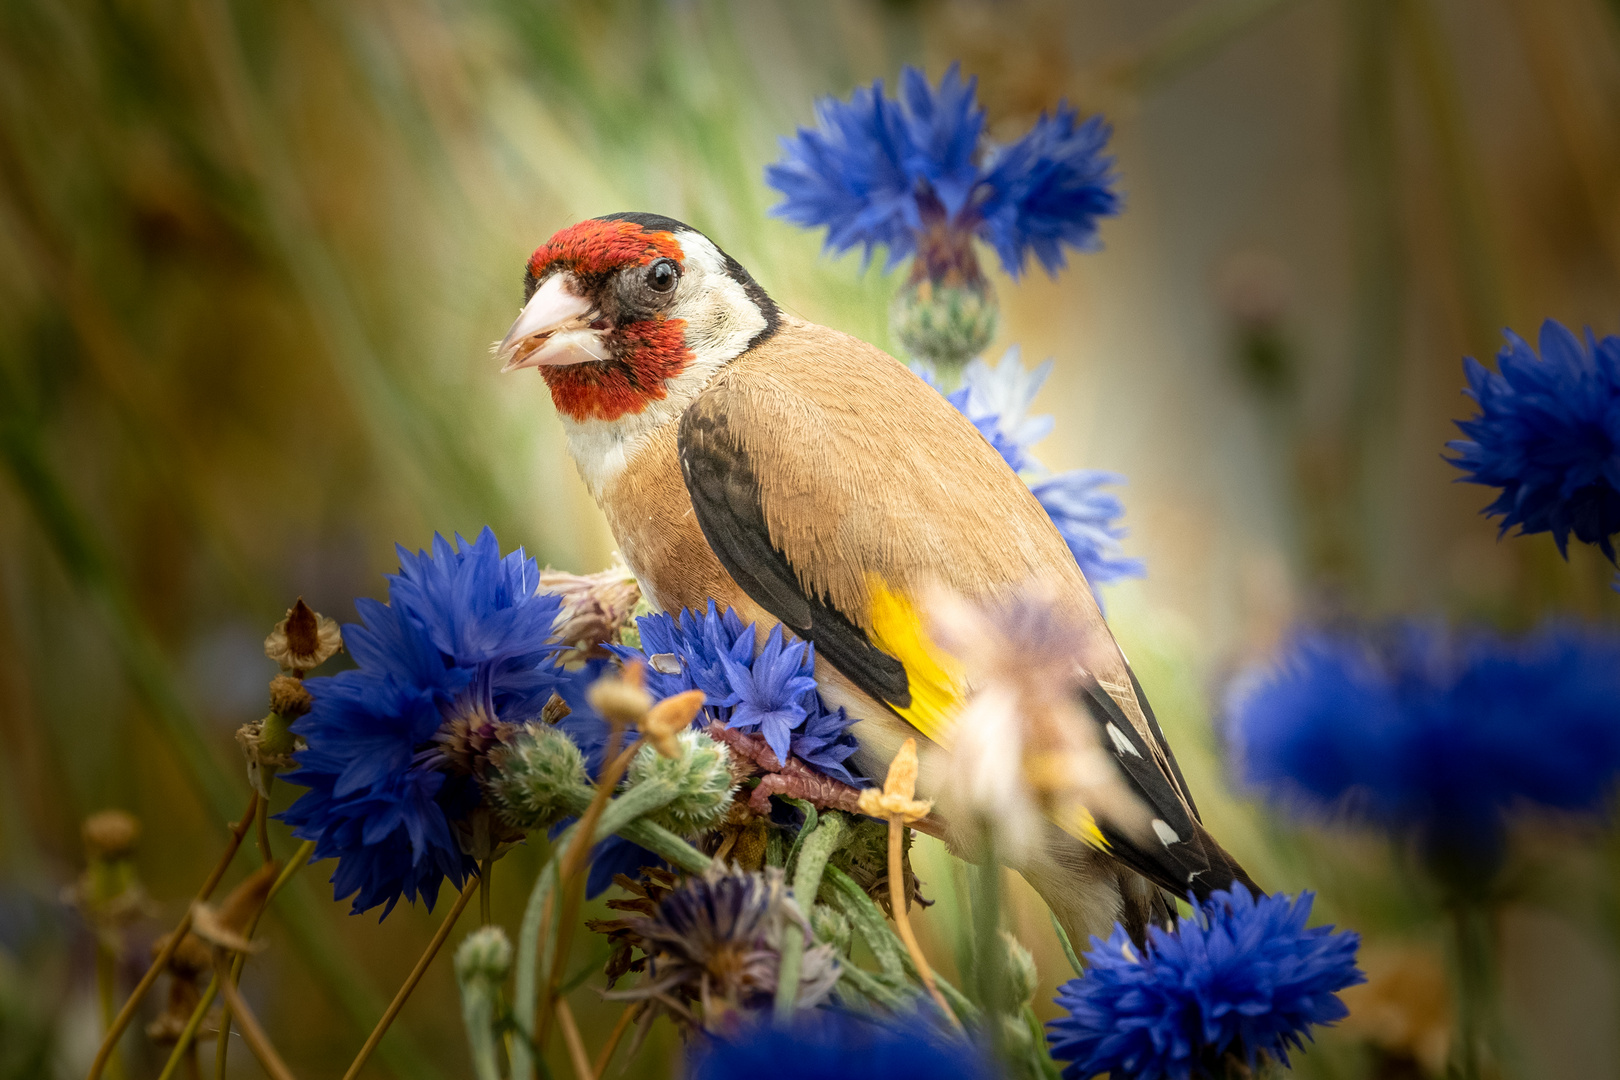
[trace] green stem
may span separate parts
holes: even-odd
[[[848,818],[836,811],[830,811],[817,822],[813,806],[807,815],[805,829],[814,829],[807,838],[802,830],[794,845],[799,852],[792,888],[794,898],[806,915],[812,910],[828,860],[844,836]],[[782,942],[778,986],[774,1005],[776,1018],[783,1021],[790,1017],[797,1002],[804,943],[802,934],[789,932]]]
[[[1001,912],[1001,868],[993,857],[972,868],[973,902],[975,995],[980,1008],[992,1018],[1011,1014],[1005,969],[1005,951],[1000,934]],[[1005,1040],[1000,1024],[993,1019],[988,1027],[1000,1058]]]
[[[1083,976],[1084,972],[1083,966],[1066,932],[1054,914],[1049,909],[1049,917],[1065,956],[1076,976]]]
[[[501,1080],[498,1063],[497,1042],[494,1023],[495,1011],[492,988],[483,976],[466,981],[461,987],[462,1009],[476,1080]],[[514,1050],[519,1043],[513,1042]]]
[[[1452,1051],[1453,1063],[1458,1080],[1481,1080],[1484,1074],[1484,1059],[1494,1022],[1494,970],[1489,909],[1479,904],[1464,901],[1453,905],[1449,913],[1453,932],[1454,963],[1457,983],[1458,1022]]]
[[[515,1025],[522,1036],[512,1042],[512,1078],[522,1080],[530,1076],[534,1061],[530,1051],[540,976],[549,977],[555,962],[552,952],[554,934],[547,935],[545,952],[541,952],[541,933],[547,898],[555,886],[557,870],[579,828],[577,822],[557,837],[551,854],[528,898],[519,934],[513,1008]],[[668,830],[639,818],[668,804],[679,792],[669,781],[653,780],[636,785],[604,806],[593,833],[592,844],[616,834],[652,851],[683,870],[700,873],[707,869],[711,860]],[[591,800],[591,790],[582,788],[576,794],[574,812],[583,813]]]

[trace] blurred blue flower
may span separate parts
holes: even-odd
[[[897,1018],[888,1026],[844,1011],[822,1009],[796,1013],[790,1026],[765,1023],[749,1026],[730,1038],[707,1037],[694,1049],[687,1074],[690,1080],[826,1080],[988,1080],[995,1075],[984,1052],[964,1042],[951,1039],[917,1015]]]
[[[1051,432],[1054,420],[1050,415],[1030,416],[1027,411],[1053,367],[1050,359],[1031,370],[1024,369],[1017,346],[1012,346],[994,367],[977,358],[963,369],[961,387],[946,398],[970,420],[1016,473],[1020,472],[1066,542],[1101,605],[1100,585],[1128,578],[1145,577],[1145,564],[1139,559],[1124,556],[1119,543],[1129,532],[1115,523],[1125,513],[1121,500],[1102,486],[1126,483],[1119,473],[1085,469],[1052,474],[1030,453],[1030,447]],[[925,365],[913,365],[913,370],[938,391],[940,387],[932,370]]]
[[[1620,530],[1620,338],[1609,336],[1597,342],[1588,330],[1585,346],[1563,325],[1547,319],[1540,333],[1541,358],[1521,339],[1507,331],[1508,343],[1497,356],[1500,375],[1489,371],[1471,357],[1465,360],[1470,396],[1479,404],[1480,414],[1457,425],[1469,439],[1447,443],[1457,456],[1448,460],[1469,474],[1466,481],[1499,488],[1501,494],[1483,512],[1502,518],[1501,532],[1517,525],[1520,535],[1550,531],[1566,558],[1568,535],[1599,547],[1612,562],[1616,557],[1613,538]]]
[[[782,140],[783,159],[767,168],[766,181],[784,196],[771,213],[806,228],[827,227],[826,248],[837,253],[862,244],[868,260],[876,246],[886,247],[888,268],[917,252],[923,235],[938,230],[957,237],[976,236],[994,247],[1008,273],[1018,277],[1032,253],[1050,275],[1065,265],[1064,248],[1095,249],[1097,219],[1119,212],[1111,158],[1102,154],[1111,130],[1098,116],[1079,124],[1074,109],[1061,103],[1054,115],[1043,114],[1029,133],[1011,145],[997,148],[984,141],[985,114],[976,101],[976,79],[963,80],[954,63],[934,89],[916,67],[903,70],[900,100],[886,98],[882,81],[855,90],[848,102],[824,99],[817,104],[818,126]]]
[[[1067,1080],[1082,1080],[1104,1072],[1137,1080],[1172,1080],[1227,1075],[1221,1059],[1230,1053],[1252,1068],[1261,1052],[1286,1066],[1290,1048],[1301,1048],[1313,1025],[1330,1024],[1348,1015],[1336,992],[1365,980],[1355,964],[1359,935],[1326,927],[1306,928],[1314,896],[1275,895],[1255,901],[1240,884],[1228,892],[1214,892],[1193,917],[1180,919],[1173,934],[1155,926],[1148,929],[1148,948],[1139,955],[1119,925],[1106,942],[1093,936],[1085,975],[1060,986],[1057,1001],[1069,1014],[1047,1024],[1048,1040],[1054,1059],[1071,1062],[1062,1073]]]
[[[655,700],[696,688],[706,694],[705,709],[693,722],[697,728],[717,719],[731,729],[761,732],[781,762],[794,755],[816,770],[848,784],[862,783],[843,764],[857,747],[848,730],[853,723],[842,709],[828,710],[815,690],[813,644],[785,639],[780,627],[774,628],[756,658],[757,630],[729,610],[720,612],[712,600],[703,614],[687,609],[675,616],[660,613],[638,618],[641,649],[608,646],[621,660],[638,659],[647,664],[646,686]]]
[[[1273,665],[1247,672],[1235,682],[1226,702],[1235,752],[1245,780],[1300,810],[1319,815],[1342,812],[1398,834],[1413,834],[1437,869],[1490,873],[1500,855],[1506,814],[1522,802],[1572,812],[1600,811],[1620,771],[1620,633],[1550,623],[1517,642],[1480,631],[1449,634],[1434,626],[1405,623],[1379,629],[1309,630],[1298,633]]]
[[[354,895],[354,913],[385,903],[384,918],[401,896],[433,905],[444,877],[460,887],[475,866],[456,833],[483,804],[476,778],[486,752],[514,727],[535,718],[554,691],[569,700],[577,712],[565,721],[588,741],[592,719],[582,697],[587,674],[557,668],[548,634],[559,607],[557,597],[535,595],[539,568],[519,550],[502,558],[494,534],[486,528],[473,543],[435,536],[432,555],[399,550],[401,571],[389,576],[389,604],[363,598],[355,601],[364,624],[344,627],[344,642],[359,668],[305,682],[314,700],[311,712],[292,725],[307,747],[296,755],[300,768],[284,778],[309,789],[281,816],[301,839],[316,840],[315,859],[338,858],[334,881],[336,899]]]

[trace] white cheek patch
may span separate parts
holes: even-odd
[[[705,378],[716,368],[741,354],[767,324],[763,313],[741,284],[727,272],[725,258],[711,241],[696,232],[683,232],[676,236],[684,255],[683,276],[670,317],[684,319],[686,344],[693,354],[692,369],[706,369]]]

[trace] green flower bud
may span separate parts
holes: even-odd
[[[564,817],[579,813],[590,798],[590,786],[581,752],[571,738],[557,728],[538,726],[529,729],[491,757],[496,770],[484,778],[483,785],[501,817],[509,824],[524,829],[543,829]]]
[[[1031,952],[1007,931],[1000,931],[1007,952],[1006,971],[1007,983],[1012,999],[1020,1005],[1031,1002],[1038,987],[1038,972]]]
[[[464,986],[478,980],[488,986],[497,986],[504,982],[511,968],[512,948],[504,930],[499,925],[487,925],[468,935],[455,954],[455,971],[458,981]]]
[[[982,352],[994,335],[998,320],[998,306],[990,285],[983,277],[961,283],[944,284],[924,277],[908,282],[895,296],[890,309],[891,330],[904,349],[914,358],[931,362],[952,377],[970,359]]]
[[[816,904],[811,915],[811,927],[816,939],[833,945],[841,955],[848,955],[852,939],[852,926],[847,916],[841,911],[823,904]]]
[[[665,780],[679,792],[674,799],[649,816],[649,820],[680,836],[688,836],[717,827],[726,818],[736,784],[730,769],[730,756],[727,748],[702,731],[688,730],[676,735],[677,757],[667,759],[650,746],[643,747],[630,764],[627,774],[627,784],[632,787],[654,780]]]

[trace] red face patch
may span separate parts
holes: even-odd
[[[534,252],[528,264],[528,270],[537,279],[555,267],[565,268],[584,278],[594,278],[610,274],[627,266],[648,264],[657,258],[666,257],[682,262],[683,252],[672,234],[664,231],[648,231],[635,222],[615,220],[586,220],[559,231],[544,245]]]
[[[540,368],[558,411],[576,421],[596,420],[611,421],[640,412],[649,403],[666,397],[665,381],[683,372],[691,355],[684,345],[684,319],[660,319],[629,324],[604,335],[604,341],[611,350],[610,358],[601,362]]]

